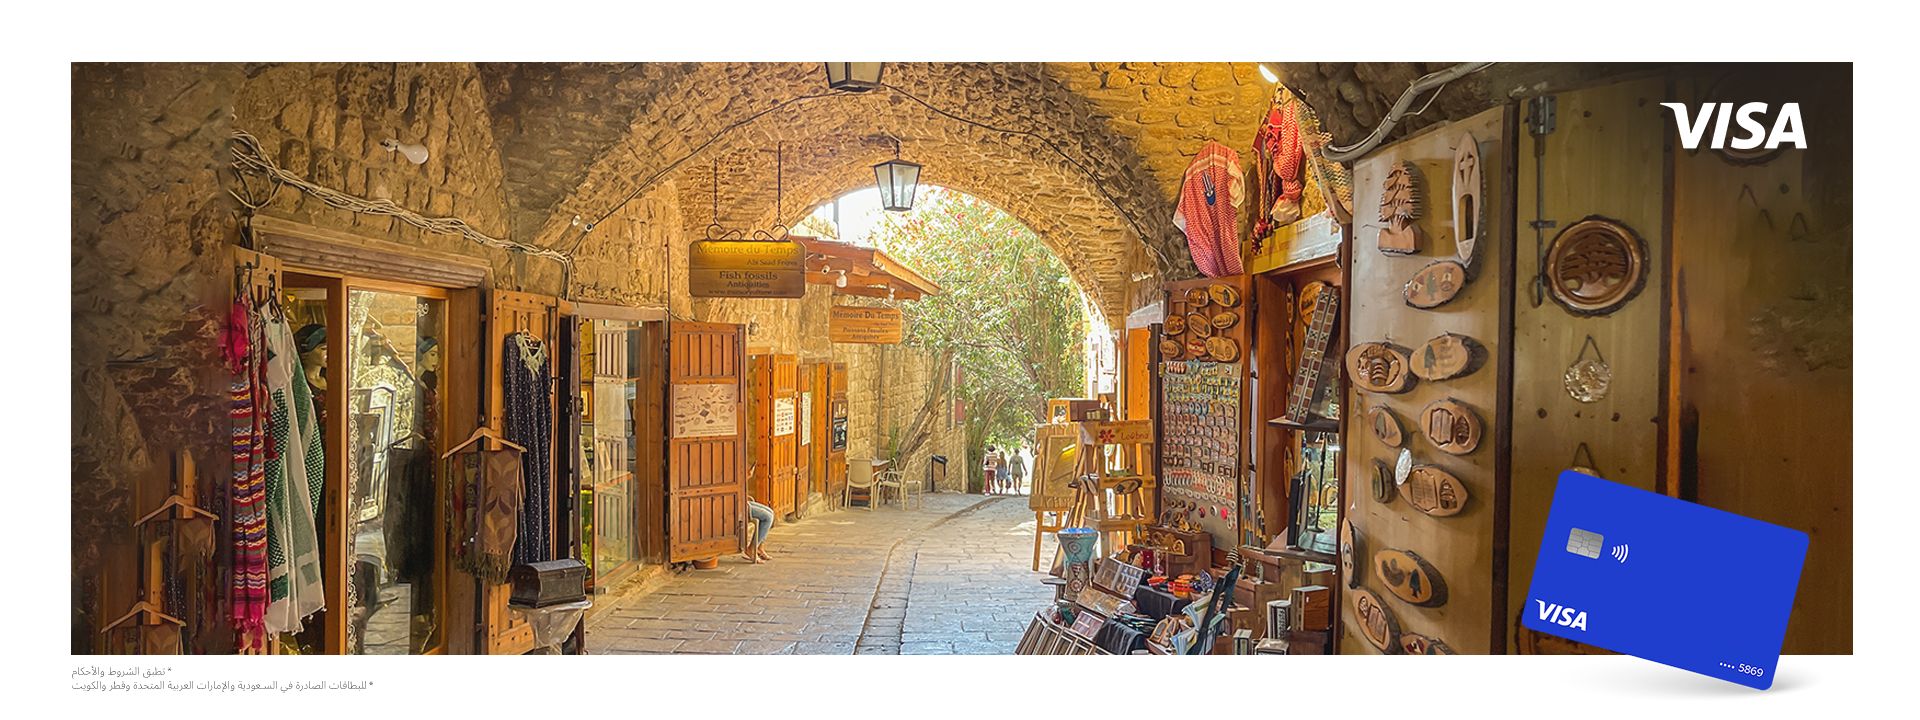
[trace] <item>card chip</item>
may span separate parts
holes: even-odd
[[[1595,559],[1599,558],[1603,547],[1603,536],[1599,534],[1577,528],[1572,528],[1566,548],[1568,552],[1586,557]]]

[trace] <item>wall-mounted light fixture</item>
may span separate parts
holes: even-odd
[[[429,158],[429,150],[422,144],[402,143],[396,139],[390,138],[382,141],[381,146],[390,151],[399,153],[414,165],[423,165]]]
[[[866,92],[879,87],[884,63],[876,62],[830,62],[825,64],[828,85],[831,90],[850,92]]]

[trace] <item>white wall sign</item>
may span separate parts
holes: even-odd
[[[790,398],[774,398],[772,405],[772,417],[773,435],[778,438],[794,434],[796,427],[796,403],[794,399]]]
[[[800,408],[799,412],[800,438],[798,442],[802,445],[809,445],[812,434],[813,399],[811,392],[803,392],[800,396]]]

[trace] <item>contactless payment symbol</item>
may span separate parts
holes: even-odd
[[[1810,538],[1805,533],[1568,470],[1560,475],[1540,544],[1521,618],[1525,628],[1764,690],[1772,684]]]

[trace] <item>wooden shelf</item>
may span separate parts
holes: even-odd
[[[1338,420],[1319,419],[1306,423],[1296,423],[1281,417],[1277,417],[1267,420],[1269,425],[1305,432],[1338,432],[1340,428]]]
[[[1338,559],[1334,554],[1295,548],[1277,549],[1268,549],[1242,545],[1241,550],[1242,555],[1250,555],[1258,559],[1274,562],[1281,559],[1328,564],[1337,564]]]

